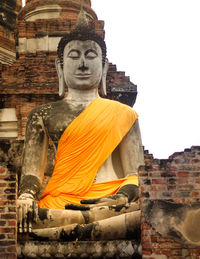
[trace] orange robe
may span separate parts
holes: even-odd
[[[115,101],[113,101],[101,98],[97,98],[91,102],[79,116],[73,120],[71,124],[68,126],[59,140],[57,154],[54,171],[50,180],[43,193],[39,202],[39,207],[44,208],[64,209],[66,203],[80,204],[81,199],[97,198],[115,194],[119,188],[126,184],[138,184],[138,177],[135,175],[125,178],[101,183],[94,183],[95,177],[99,169],[127,133],[137,118],[138,117],[137,113],[128,106]]]

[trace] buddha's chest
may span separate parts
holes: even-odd
[[[67,109],[59,109],[59,111],[55,111],[50,114],[45,122],[45,126],[47,133],[50,138],[54,143],[56,147],[60,138],[65,130],[79,115],[82,112],[83,108],[81,108],[75,111],[71,111]]]

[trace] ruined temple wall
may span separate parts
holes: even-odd
[[[143,258],[154,259],[168,259],[188,258],[200,259],[200,248],[189,245],[177,243],[173,240],[169,238],[165,238],[158,233],[150,224],[148,224],[146,219],[148,215],[144,215],[144,205],[146,201],[155,200],[162,200],[171,201],[177,203],[191,205],[189,204],[199,203],[200,199],[200,147],[192,147],[191,149],[187,149],[183,152],[173,154],[168,160],[161,160],[153,159],[152,155],[145,153],[145,159],[146,165],[140,171],[140,195],[142,215],[142,222],[141,226],[142,234],[142,238]],[[170,223],[163,220],[163,226]]]
[[[17,231],[16,204],[16,187],[17,189],[16,182],[16,174],[10,171],[7,167],[7,166],[1,164],[0,167],[0,258],[3,259],[16,259],[17,257]]]
[[[22,1],[20,0],[1,0],[0,3],[0,64],[12,64],[16,59],[15,36],[14,32],[16,25],[16,21],[17,15],[22,7]]]

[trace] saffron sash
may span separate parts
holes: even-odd
[[[91,102],[79,116],[71,122],[64,132],[59,141],[55,166],[52,176],[41,197],[41,199],[38,203],[39,207],[44,208],[64,209],[65,204],[70,203],[79,204],[82,199],[96,198],[103,197],[116,193],[120,187],[128,183],[137,184],[138,179],[136,175],[121,179],[102,183],[93,183],[96,175],[99,169],[105,161],[121,141],[138,117],[137,113],[128,106],[115,101],[113,101],[101,98],[97,98]]]

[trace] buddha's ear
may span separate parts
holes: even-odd
[[[60,97],[64,97],[65,93],[65,83],[64,79],[63,70],[61,66],[61,63],[59,58],[56,58],[56,59],[55,63],[58,77],[59,83],[59,95]]]
[[[102,76],[100,84],[100,93],[102,96],[106,96],[107,95],[106,86],[106,79],[107,73],[109,66],[109,62],[107,58],[105,59],[105,63],[103,67]]]

